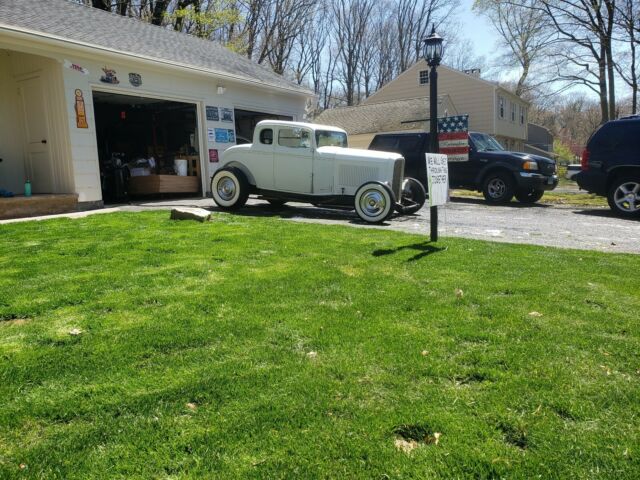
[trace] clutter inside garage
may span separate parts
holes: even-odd
[[[194,104],[94,91],[93,97],[103,200],[107,203],[127,201],[130,197],[171,194],[201,194],[199,141],[198,133],[197,109]]]

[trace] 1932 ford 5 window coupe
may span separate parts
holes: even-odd
[[[211,180],[211,190],[214,202],[223,209],[234,209],[244,206],[250,194],[255,194],[277,206],[282,206],[286,201],[306,202],[317,206],[354,209],[362,220],[371,223],[379,223],[387,219],[396,211],[405,214],[413,213],[423,206],[426,196],[423,186],[416,180],[403,177],[405,160],[400,154],[346,148],[349,144],[345,130],[334,127],[305,123],[267,120],[259,122],[255,129],[253,144],[235,145],[224,152],[221,159],[221,166],[214,174]]]

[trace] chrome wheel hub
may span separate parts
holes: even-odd
[[[635,212],[640,210],[640,183],[634,182],[627,182],[618,187],[614,195],[614,200],[617,207],[621,210],[627,212]]]
[[[229,177],[224,177],[218,182],[217,189],[218,196],[226,201],[232,200],[235,195],[236,191],[236,185],[233,179]]]
[[[386,201],[384,196],[381,192],[374,190],[369,190],[362,195],[360,199],[360,207],[363,212],[368,216],[373,217],[377,216],[384,212],[386,205]]]

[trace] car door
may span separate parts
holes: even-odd
[[[282,126],[277,128],[277,137],[274,141],[274,177],[276,190],[297,193],[307,194],[312,193],[313,171],[312,131],[306,128],[291,126]]]
[[[459,162],[448,162],[449,169],[450,187],[473,187],[475,182],[476,176],[489,161],[485,152],[479,152],[470,134],[469,139],[469,151],[468,160]]]

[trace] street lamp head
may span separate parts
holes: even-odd
[[[439,65],[442,58],[443,52],[443,38],[438,35],[435,31],[435,25],[433,25],[432,30],[430,36],[423,40],[425,46],[424,53],[424,57],[427,62],[429,66],[436,67]]]

